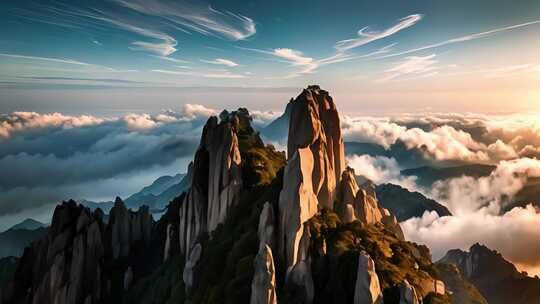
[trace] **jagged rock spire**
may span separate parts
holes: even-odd
[[[179,211],[180,216],[179,227],[180,251],[185,254],[193,244],[196,238],[204,231],[211,232],[221,223],[225,220],[231,208],[237,204],[242,185],[241,168],[241,159],[237,135],[235,129],[240,121],[238,115],[249,115],[235,112],[229,113],[225,111],[220,114],[221,122],[214,116],[210,117],[204,127],[199,147],[197,151],[192,165],[188,174],[192,179],[191,186]]]

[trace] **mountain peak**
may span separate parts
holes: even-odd
[[[36,220],[29,218],[26,219],[20,223],[15,225],[10,228],[12,230],[18,230],[22,229],[27,230],[35,230],[35,229],[47,227],[47,225]]]

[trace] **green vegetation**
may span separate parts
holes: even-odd
[[[276,151],[273,146],[269,145],[265,146],[258,134],[251,126],[249,117],[246,109],[241,108],[237,111],[238,115],[238,124],[235,125],[237,137],[238,137],[242,161],[242,175],[245,188],[249,188],[256,186],[268,185],[273,181],[279,170],[285,166],[286,162],[285,153]]]
[[[385,298],[385,303],[396,303],[399,298],[399,294],[396,285],[406,279],[414,286],[419,286],[421,281],[435,277],[436,273],[428,253],[424,247],[417,246],[409,242],[399,240],[395,235],[381,224],[371,225],[364,225],[358,221],[346,224],[342,223],[334,212],[327,210],[323,210],[309,221],[311,236],[312,236],[311,253],[313,259],[312,269],[316,292],[315,303],[348,303],[354,299],[354,288],[358,263],[358,252],[363,251],[368,253],[374,261],[377,273]],[[322,254],[326,249],[327,255]]]

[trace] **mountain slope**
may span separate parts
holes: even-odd
[[[476,164],[469,164],[471,165],[466,165],[447,167],[440,168],[438,167],[425,166],[416,168],[402,170],[401,173],[406,176],[418,176],[418,184],[429,188],[436,181],[464,176],[477,177],[475,178],[488,176],[496,167],[492,165]]]
[[[383,207],[389,209],[394,214],[395,214],[399,221],[404,221],[412,217],[421,217],[425,211],[436,211],[439,216],[450,216],[451,214],[447,208],[434,200],[427,198],[419,192],[412,192],[400,186],[392,184],[384,184],[376,187],[376,192],[378,200]]]
[[[504,259],[502,255],[482,245],[475,244],[467,252],[457,249],[449,251],[439,262],[456,265],[464,276],[477,288],[488,301],[491,304],[516,303],[514,304],[536,303],[540,303],[540,279],[528,277],[528,276],[519,272],[513,264]]]
[[[47,225],[33,219],[27,218],[29,219],[26,219],[22,222],[13,226],[9,229],[15,230],[20,229],[31,230],[35,230],[39,228],[43,228],[47,227]]]
[[[13,229],[13,228],[1,233],[0,234],[0,258],[10,256],[21,256],[26,246],[28,246],[34,241],[39,239],[44,236],[47,232],[47,228],[40,228],[32,230],[22,229]]]

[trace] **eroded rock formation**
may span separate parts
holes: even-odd
[[[415,289],[412,285],[408,284],[410,283],[406,280],[399,284],[399,293],[400,295],[399,304],[419,304],[420,302],[416,293]]]
[[[404,240],[404,236],[400,226],[395,216],[386,209],[381,207],[378,203],[374,190],[369,186],[365,190],[364,185],[370,185],[367,183],[360,187],[357,183],[357,178],[353,169],[347,166],[342,174],[340,182],[336,192],[336,204],[335,209],[344,222],[351,222],[355,220],[359,220],[366,224],[371,224],[379,222],[383,223],[386,227],[397,235],[400,239]]]
[[[221,223],[225,220],[231,208],[237,203],[239,193],[242,187],[241,166],[241,159],[237,136],[235,130],[239,119],[236,112],[230,113],[225,112],[220,115],[221,121],[215,116],[210,117],[204,127],[199,147],[196,153],[191,170],[188,175],[192,177],[192,183],[183,203],[180,207],[180,225],[179,229],[180,249],[183,254],[193,245],[197,236],[206,231],[211,232]]]
[[[356,283],[355,287],[354,302],[356,304],[383,304],[383,295],[379,284],[379,280],[375,271],[375,264],[371,257],[364,252],[360,252],[359,256]]]
[[[273,257],[271,247],[265,244],[264,247],[260,248],[258,253],[254,260],[254,275],[251,287],[251,295],[250,304],[277,304],[275,270]]]
[[[334,102],[327,92],[316,86],[308,86],[294,101],[290,102],[290,115],[288,141],[288,161],[284,173],[283,188],[280,194],[279,205],[280,220],[279,239],[280,252],[286,262],[288,273],[300,262],[308,258],[307,247],[301,244],[309,244],[309,236],[305,234],[305,222],[315,215],[319,208],[326,208],[333,209],[333,204],[336,186],[344,166],[344,149],[339,122],[339,117]],[[304,279],[308,274],[296,274],[292,277]],[[297,270],[307,271],[310,267],[298,267]]]
[[[147,209],[142,209],[137,212],[132,212],[126,209],[122,201],[117,199],[111,215],[109,224],[103,223],[103,214],[99,208],[94,213],[73,201],[64,202],[55,209],[50,229],[46,237],[33,243],[26,249],[18,265],[12,287],[12,296],[8,299],[4,299],[6,303],[29,303],[38,304],[61,303],[106,303],[111,294],[113,272],[109,264],[117,257],[130,255],[130,249],[136,242],[149,240],[152,226],[152,220]]]
[[[194,268],[195,268],[201,256],[202,252],[202,248],[201,244],[197,243],[198,244],[194,245],[189,254],[186,260],[186,261],[183,273],[183,280],[185,285],[186,291],[186,292],[190,292],[189,291],[193,285]]]

